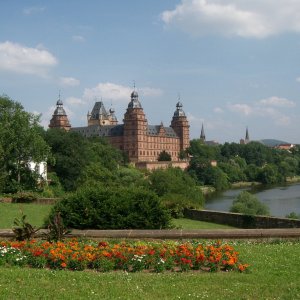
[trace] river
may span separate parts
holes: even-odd
[[[240,193],[245,190],[246,190],[253,194],[263,203],[268,207],[272,216],[283,217],[292,212],[300,214],[300,183],[296,184],[288,184],[274,187],[258,186],[250,188],[243,188],[233,189],[218,193],[215,193],[209,196],[206,200],[205,209],[211,210],[222,211],[229,211],[233,201],[237,196]]]

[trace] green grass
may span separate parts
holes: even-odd
[[[37,227],[42,226],[45,218],[49,213],[51,209],[52,205],[30,204],[4,203],[0,203],[0,228],[12,228],[14,219],[21,216],[21,210],[27,217],[27,221],[31,224]],[[189,219],[182,218],[180,219],[173,219],[172,221],[173,225],[177,228],[186,229],[225,229],[234,228],[229,226],[212,223],[193,220]]]
[[[251,264],[251,270],[249,274],[242,274],[234,272],[206,273],[193,272],[183,273],[165,273],[161,274],[149,273],[127,273],[121,272],[99,273],[87,271],[81,272],[41,270],[25,268],[10,268],[0,267],[0,299],[7,299],[290,299],[300,299],[300,278],[299,274],[300,266],[299,256],[300,252],[300,242],[262,243],[238,242],[235,247],[240,253],[241,259],[245,262]]]
[[[52,205],[25,204],[10,203],[0,203],[0,228],[4,229],[7,228],[12,228],[15,217],[19,218],[21,216],[21,212],[27,216],[26,220],[31,224],[37,227],[43,226],[44,219],[49,213]]]
[[[235,228],[227,225],[216,224],[214,223],[200,221],[183,218],[179,218],[181,219],[173,219],[172,222],[176,228],[187,229],[230,229]]]

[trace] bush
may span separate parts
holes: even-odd
[[[297,214],[296,212],[292,212],[284,217],[287,217],[285,218],[294,219],[300,219],[300,214]]]
[[[33,194],[28,192],[22,192],[15,194],[12,198],[12,202],[15,203],[31,203],[37,199],[36,195]]]
[[[86,229],[157,229],[169,227],[170,221],[170,217],[168,212],[162,205],[159,199],[154,193],[141,188],[125,187],[115,188],[95,187],[82,189],[55,204],[49,216],[49,220],[53,219],[54,214],[59,212],[63,220],[65,226],[69,228]]]
[[[269,211],[267,207],[262,203],[253,195],[246,191],[242,191],[238,196],[233,202],[233,204],[230,210],[231,212],[240,213],[248,215],[269,215]]]

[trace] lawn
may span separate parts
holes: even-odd
[[[99,273],[92,271],[75,272],[69,271],[56,271],[44,269],[15,268],[0,267],[0,299],[289,299],[300,299],[300,279],[299,275],[300,265],[299,255],[300,251],[300,242],[275,242],[271,243],[265,242],[259,243],[242,241],[234,243],[234,247],[240,252],[241,259],[245,262],[251,264],[250,274],[241,274],[236,272],[204,273],[195,272],[179,273],[166,272],[161,274],[151,273],[132,273],[120,272]]]
[[[201,221],[193,220],[185,218],[182,218],[178,219],[173,219],[172,222],[175,227],[181,229],[233,229],[234,227],[226,225],[219,224]]]
[[[0,228],[4,229],[7,228],[12,228],[14,219],[21,216],[21,211],[27,216],[27,221],[34,226],[39,227],[43,225],[44,220],[50,212],[52,205],[32,204],[3,203],[0,203]],[[176,228],[185,229],[225,229],[234,228],[229,226],[212,223],[182,218],[178,219],[173,219],[172,223]]]
[[[52,205],[25,204],[21,203],[0,203],[0,229],[7,229],[12,228],[15,217],[19,218],[21,216],[21,212],[27,216],[27,221],[31,224],[37,227],[42,226],[45,218],[49,213],[51,209]]]

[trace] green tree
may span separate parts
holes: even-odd
[[[177,217],[181,215],[184,208],[199,208],[203,207],[204,203],[203,195],[200,189],[197,185],[195,180],[186,172],[178,168],[169,168],[165,170],[159,169],[155,170],[148,176],[150,187],[156,194],[162,198],[163,202],[167,208],[171,211],[173,217]]]
[[[41,133],[43,131],[39,124],[39,116],[26,112],[21,104],[12,100],[6,96],[2,96],[0,99],[0,143],[1,147],[0,155],[3,163],[2,176],[6,173],[6,184],[8,191],[14,192],[19,189],[33,188],[36,183],[36,180],[28,181],[28,177],[32,174],[29,169],[29,164],[32,160],[37,163],[48,160],[50,156],[50,148],[45,141]]]
[[[82,172],[84,168],[88,163],[89,159],[88,150],[88,142],[83,136],[78,133],[74,132],[67,132],[61,129],[49,129],[46,134],[46,141],[51,147],[53,156],[55,160],[54,163],[50,164],[51,169],[57,174],[61,183],[65,190],[70,191],[75,190],[77,186],[77,181]]]
[[[259,181],[265,184],[273,184],[284,181],[284,177],[279,173],[278,168],[276,165],[272,164],[268,164],[261,168],[261,169],[258,175],[258,177]]]
[[[171,161],[171,155],[167,152],[164,150],[159,154],[158,159],[158,161]]]
[[[253,195],[246,191],[242,191],[238,196],[233,202],[232,206],[229,211],[236,213],[240,213],[248,215],[269,215],[269,211],[267,207],[262,203]]]

